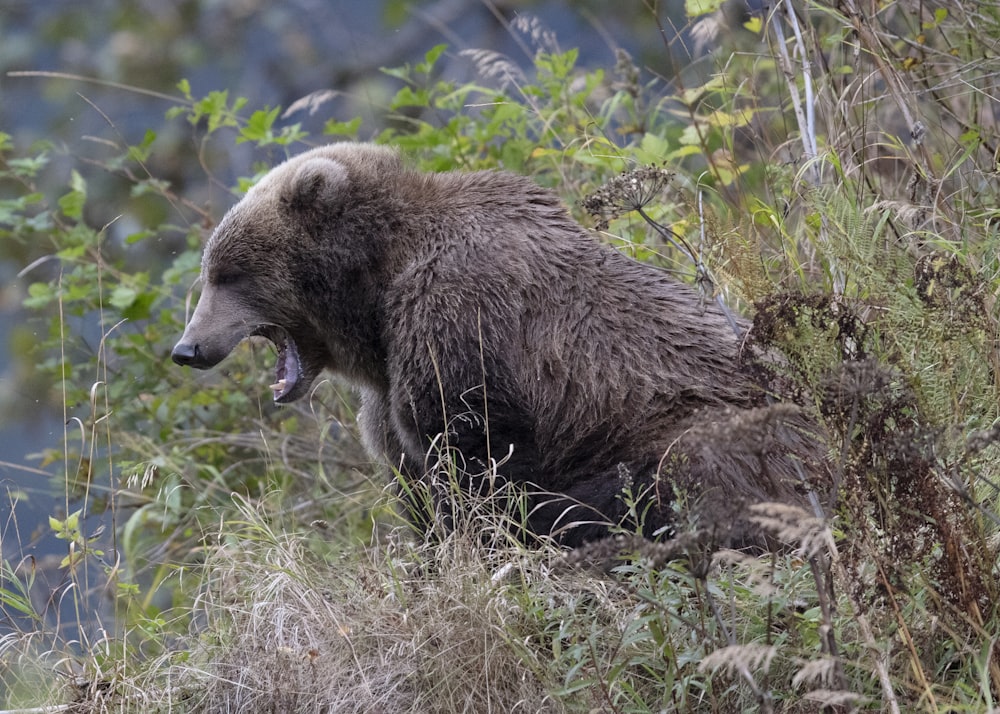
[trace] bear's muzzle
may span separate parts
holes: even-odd
[[[205,358],[204,352],[200,349],[198,345],[185,342],[182,340],[175,345],[171,353],[171,359],[177,364],[183,366],[188,366],[199,369],[210,369],[215,363]]]

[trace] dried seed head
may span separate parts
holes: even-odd
[[[640,210],[662,196],[669,186],[674,174],[669,170],[652,166],[643,166],[625,172],[611,179],[593,193],[583,199],[581,205],[590,215],[598,219],[598,228],[602,230],[607,228],[608,222],[627,213]]]

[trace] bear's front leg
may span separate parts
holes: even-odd
[[[544,478],[535,438],[534,416],[506,387],[500,367],[492,364],[486,374],[494,378],[483,381],[483,375],[437,369],[418,383],[400,384],[393,391],[393,424],[408,460],[419,476],[422,486],[430,491],[439,525],[452,529],[460,510],[467,516],[477,509],[505,510],[525,502],[517,497]],[[528,517],[527,508],[520,511],[510,512],[512,531],[524,531]]]

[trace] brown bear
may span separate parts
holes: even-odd
[[[245,337],[257,335],[273,341],[278,351],[273,400],[282,404],[305,396],[325,368],[357,387],[362,404],[359,420],[366,449],[409,479],[425,479],[430,455],[443,444],[463,458],[462,487],[478,492],[511,483],[528,492],[527,530],[573,546],[599,537],[630,512],[625,493],[633,493],[647,534],[668,533],[675,522],[674,487],[681,487],[730,541],[743,542],[742,509],[748,503],[771,500],[802,502],[802,460],[808,473],[818,456],[806,419],[760,408],[762,396],[738,364],[739,337],[721,310],[689,287],[605,245],[572,220],[556,195],[524,177],[497,171],[428,174],[407,169],[395,150],[374,145],[341,143],[306,151],[271,170],[225,216],[204,249],[201,299],[171,357],[179,364],[204,369],[217,365]]]

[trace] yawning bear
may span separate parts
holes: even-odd
[[[735,545],[745,541],[745,505],[761,501],[803,502],[801,477],[815,462],[815,440],[795,411],[767,409],[738,361],[739,339],[723,312],[687,286],[602,244],[572,220],[556,196],[523,177],[502,172],[429,174],[408,170],[393,149],[364,144],[336,144],[305,152],[272,169],[227,213],[204,249],[201,299],[172,356],[177,363],[203,369],[217,365],[244,337],[260,335],[275,343],[278,353],[273,399],[281,404],[306,396],[323,369],[339,375],[359,389],[363,440],[370,453],[414,482],[427,477],[428,453],[444,444],[462,456],[464,487],[479,492],[506,482],[528,491],[528,530],[573,545],[599,537],[628,513],[623,491],[638,496],[646,533],[668,532],[675,521],[674,488],[680,487],[705,519]]]

